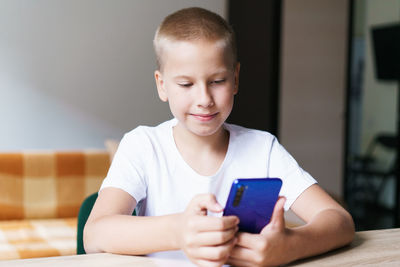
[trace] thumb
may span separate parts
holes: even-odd
[[[207,214],[207,210],[215,213],[222,212],[223,208],[217,201],[215,195],[211,194],[199,194],[201,195],[196,195],[189,204],[187,208],[187,212],[193,214],[201,215],[205,215]]]
[[[272,230],[272,229],[276,231],[283,230],[285,226],[284,213],[284,205],[286,201],[286,197],[279,197],[275,205],[271,219],[268,225],[263,229],[261,233],[268,230]]]

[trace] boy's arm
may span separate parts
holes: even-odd
[[[265,266],[278,265],[291,262],[295,260],[319,254],[345,245],[351,242],[354,237],[354,223],[349,213],[345,210],[317,185],[313,185],[301,194],[298,199],[294,202],[291,209],[307,223],[303,226],[289,229],[285,227],[283,206],[286,199],[280,198],[277,203],[270,223],[265,227],[261,233],[257,235],[246,233],[238,233],[238,245],[233,249],[228,263],[238,266]]]
[[[84,244],[86,252],[90,253],[99,252],[108,252],[121,254],[140,255],[161,251],[183,249],[187,256],[194,262],[200,264],[205,261],[217,263],[226,261],[232,248],[235,244],[235,236],[237,229],[238,219],[233,216],[221,218],[205,216],[207,210],[218,212],[222,210],[213,195],[200,195],[194,198],[187,208],[185,212],[171,215],[151,217],[137,216],[131,216],[136,203],[135,199],[123,190],[114,188],[105,188],[100,193],[87,222],[84,231]]]
[[[136,217],[130,216],[137,204],[135,199],[123,190],[114,188],[105,188],[100,192],[91,212],[84,229],[84,245],[86,253],[103,252],[109,252],[123,254],[142,254],[157,251],[157,248],[174,249],[177,245],[170,241],[174,240],[169,236],[175,231],[165,231],[173,226],[170,223],[171,219],[167,216],[159,217],[158,220],[149,220],[145,217]],[[137,230],[136,224],[141,224],[142,231],[147,232],[158,233],[159,238],[142,238],[141,234]],[[146,241],[153,240],[152,251]]]
[[[296,245],[297,242],[301,242],[306,246],[302,249],[297,248],[297,254],[296,259],[302,258],[322,253],[351,243],[354,238],[355,232],[355,228],[353,220],[350,214],[326,193],[322,188],[315,184],[305,191],[293,204],[291,208],[296,214],[306,222],[306,225],[293,229],[294,235],[291,244]]]

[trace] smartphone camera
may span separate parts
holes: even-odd
[[[234,196],[233,206],[235,207],[239,205],[242,198],[242,196],[247,186],[239,186],[236,191],[235,198]]]

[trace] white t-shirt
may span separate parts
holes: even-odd
[[[281,146],[276,138],[267,132],[246,128],[226,123],[223,125],[230,133],[228,149],[224,160],[217,173],[211,176],[200,175],[189,166],[182,157],[175,144],[172,127],[176,125],[177,119],[172,119],[154,127],[140,126],[125,135],[121,141],[106,178],[103,182],[100,190],[106,187],[114,187],[122,189],[131,195],[138,202],[137,215],[154,216],[170,214],[184,211],[190,201],[196,194],[207,193],[215,194],[219,203],[224,207],[232,182],[237,178],[253,178],[276,177],[281,178],[283,182],[280,195],[286,197],[285,211],[289,209],[292,204],[303,191],[316,182],[309,174],[302,169],[288,152]]]
[[[106,178],[103,182],[100,190],[106,187],[113,187],[122,189],[134,197],[138,204],[136,209],[137,215],[150,216],[156,216],[176,213],[184,211],[188,204],[195,195],[203,193],[214,193],[220,205],[225,206],[232,182],[237,178],[254,178],[277,177],[282,179],[282,187],[279,195],[286,197],[285,210],[289,209],[292,204],[303,191],[316,182],[308,173],[304,171],[282,146],[274,136],[267,132],[242,127],[226,123],[223,125],[230,133],[228,149],[224,160],[218,171],[213,176],[204,176],[199,174],[190,167],[182,157],[175,144],[172,127],[176,125],[177,119],[172,119],[154,127],[140,126],[125,135],[121,141]]]

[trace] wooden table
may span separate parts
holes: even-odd
[[[337,267],[372,266],[400,266],[400,228],[394,229],[357,232],[354,241],[348,246],[323,254],[319,256],[310,258],[300,261],[294,263],[288,266],[333,266]]]
[[[358,232],[357,231],[355,239],[349,246],[318,256],[299,261],[288,266],[332,266],[338,267],[355,266],[400,266],[400,229],[394,229]],[[41,267],[66,266],[76,266],[80,267],[93,266],[99,267],[106,266],[149,266],[153,267],[164,266],[184,267],[185,266],[194,266],[187,261],[164,259],[134,256],[127,256],[103,253],[99,254],[93,254],[29,259],[5,261],[0,261],[0,266],[14,267],[15,266]]]

